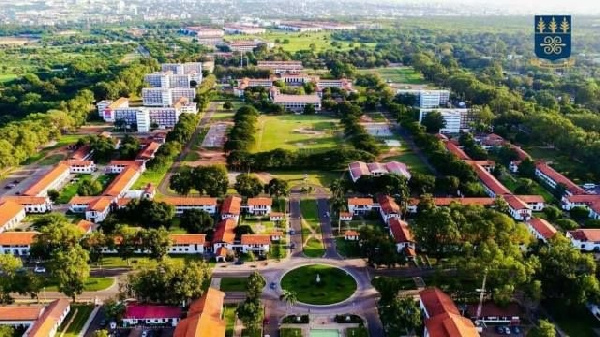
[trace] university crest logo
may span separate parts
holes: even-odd
[[[535,34],[535,53],[538,58],[545,59],[552,61],[559,59],[566,59],[570,57],[571,51],[571,15],[536,15],[534,24]]]

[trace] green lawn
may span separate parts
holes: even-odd
[[[385,161],[392,161],[394,160],[402,162],[406,164],[410,172],[415,172],[423,174],[430,174],[432,173],[427,165],[407,146],[405,144],[403,139],[400,139],[401,145],[399,148],[399,152],[394,155],[395,156],[385,158]]]
[[[343,140],[340,131],[339,121],[337,119],[315,115],[316,116],[293,115],[273,116],[261,115],[257,124],[256,142],[252,152],[261,152],[281,148],[291,150],[299,150],[310,151],[330,149],[342,144]]]
[[[60,331],[62,331],[64,337],[74,337],[78,336],[82,329],[85,323],[88,319],[93,309],[93,306],[87,305],[78,305],[72,304],[71,308],[69,313],[60,327]],[[67,325],[71,320],[72,318],[73,320],[66,330]]]
[[[357,43],[352,44],[347,42],[336,41],[336,46],[332,46],[331,43],[335,41],[330,37],[331,33],[329,32],[288,32],[276,30],[269,30],[266,34],[252,35],[243,35],[227,36],[226,40],[230,41],[244,39],[250,39],[254,38],[274,43],[281,47],[286,51],[293,53],[300,50],[310,50],[312,44],[316,52],[328,49],[343,50],[348,50],[361,45]],[[363,48],[372,48],[376,45],[373,43],[365,43]]]
[[[234,332],[234,328],[236,317],[236,312],[235,314],[236,307],[235,305],[229,304],[225,304],[224,307],[224,319],[226,323],[226,329],[225,336],[228,337],[233,337]]]
[[[84,291],[99,291],[104,290],[110,287],[114,284],[114,278],[91,277],[84,283]],[[46,284],[45,291],[53,292],[58,291],[58,287],[54,280],[49,279]]]
[[[60,192],[60,194],[56,202],[58,204],[66,204],[75,196],[80,185],[87,181],[91,180],[91,175],[77,175],[78,181],[71,183],[70,181]],[[100,182],[102,186],[102,191],[110,184],[115,177],[115,175],[100,175],[95,179]]]
[[[298,328],[281,328],[279,332],[279,336],[282,337],[301,337],[303,336],[302,331],[302,329]]]
[[[319,258],[323,256],[325,252],[325,250],[323,244],[321,241],[313,237],[308,240],[306,246],[303,247],[303,251],[306,256],[310,258]]]
[[[219,110],[213,113],[210,120],[212,122],[232,122],[236,111],[237,110],[234,109],[230,110]]]
[[[355,258],[360,257],[360,248],[357,241],[349,241],[345,240],[343,236],[335,238],[336,242],[336,247],[339,254],[345,257],[350,258]]]
[[[342,176],[343,172],[325,171],[289,171],[281,172],[273,171],[269,173],[271,173],[272,177],[282,179],[287,181],[290,187],[298,186],[303,186],[305,182],[304,177],[306,174],[306,183],[309,184],[328,188],[332,181]]]
[[[246,290],[246,286],[247,278],[230,277],[226,277],[221,279],[220,290],[224,292],[245,292]]]
[[[306,304],[323,305],[341,302],[349,297],[356,291],[357,287],[356,281],[343,270],[338,268],[320,264],[314,264],[301,267],[289,271],[283,278],[281,282],[282,289],[296,293],[298,301]],[[318,274],[321,282],[315,282]]]
[[[374,73],[378,74],[387,82],[399,83],[403,84],[420,85],[428,83],[424,80],[423,75],[417,72],[411,67],[404,66],[402,67],[385,67],[379,68],[363,69],[359,70],[359,73]]]
[[[549,302],[543,302],[542,304],[556,322],[554,322],[570,336],[585,337],[593,337],[597,336],[592,329],[600,329],[600,322],[583,306],[576,308],[567,308],[567,306],[562,303],[547,301]]]
[[[533,183],[533,190],[531,194],[536,195],[541,195],[544,199],[545,203],[550,204],[555,203],[556,199],[549,191],[544,188],[536,181],[532,179]],[[519,182],[514,176],[510,175],[505,175],[500,178],[501,183],[507,187],[511,192],[513,192],[522,185]]]
[[[56,154],[47,157],[43,159],[38,162],[38,165],[46,165],[48,166],[57,164],[60,161],[65,159],[67,157],[63,154]]]
[[[243,329],[241,335],[243,337],[262,337],[262,332],[260,329],[256,331],[252,331],[245,329]]]
[[[156,264],[156,261],[151,259],[147,256],[136,256],[129,259],[129,264],[118,256],[110,254],[112,255],[105,255],[102,260],[100,264],[103,268],[115,268],[138,267],[151,266]],[[181,260],[202,261],[203,257],[199,254],[173,254],[168,257],[175,260]],[[94,267],[95,265],[91,265]]]
[[[141,189],[145,187],[151,182],[156,188],[159,184],[167,173],[172,164],[172,160],[166,163],[166,164],[155,170],[147,169],[137,180],[133,185],[132,189]]]
[[[347,328],[345,331],[345,336],[350,337],[367,337],[369,336],[368,331],[365,327],[357,327],[355,328]]]

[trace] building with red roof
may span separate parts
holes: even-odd
[[[69,159],[74,160],[86,160],[90,159],[93,153],[93,151],[90,146],[85,145],[83,146],[79,146],[73,153],[69,158]]]
[[[180,321],[182,314],[182,309],[179,307],[155,305],[147,305],[136,303],[132,303],[127,305],[122,321],[126,326],[135,326],[140,324],[151,325],[167,325],[176,326]]]
[[[463,149],[449,141],[444,143],[445,146],[447,150],[461,160],[471,160],[471,158],[465,153]]]
[[[437,288],[430,288],[422,291],[419,294],[421,310],[425,317],[424,323],[425,326],[424,337],[478,337],[480,336],[472,321],[462,316],[451,298],[446,294]]]
[[[270,248],[271,238],[271,234],[242,234],[240,240],[241,249],[243,253],[247,253],[251,251],[256,254],[264,255],[268,252]]]
[[[253,198],[248,198],[245,208],[247,213],[257,216],[261,216],[270,214],[271,210],[272,203],[272,199],[267,197],[255,197]]]
[[[372,198],[366,198],[352,197],[354,198],[349,198],[347,202],[349,211],[351,213],[354,215],[362,215],[366,214],[370,212],[374,209],[376,209],[380,206],[374,202]]]
[[[52,210],[52,202],[48,197],[40,196],[4,196],[0,198],[0,202],[5,201],[11,201],[20,205],[24,207],[26,213],[44,213],[48,212]]]
[[[355,182],[362,176],[378,176],[390,174],[394,174],[403,176],[409,180],[411,176],[405,163],[395,161],[391,161],[383,163],[377,162],[371,162],[367,163],[360,161],[356,161],[348,164],[348,170],[352,180]]]
[[[488,323],[495,323],[512,324],[516,325],[520,324],[520,317],[523,313],[522,308],[516,303],[511,303],[506,306],[501,307],[490,301],[482,303],[480,315],[481,316],[477,317],[477,310],[480,304],[473,304],[467,305],[466,315],[473,321],[478,320]]]
[[[531,218],[532,214],[531,210],[526,203],[516,196],[511,194],[507,194],[503,196],[509,207],[509,213],[513,219],[520,220],[526,220]]]
[[[416,250],[415,242],[414,238],[406,222],[397,218],[391,218],[389,222],[389,230],[391,235],[396,243],[397,251],[405,253],[407,257],[412,258],[416,257],[415,248]]]
[[[202,210],[212,215],[217,213],[217,199],[210,197],[165,197],[161,200],[164,202],[175,207],[175,213],[178,215],[182,214],[185,210],[193,209],[197,209]]]
[[[70,172],[70,168],[65,162],[61,162],[45,174],[25,191],[22,194],[26,196],[39,196],[46,197],[49,190],[59,190],[62,184],[69,178]]]
[[[473,164],[472,166],[479,179],[488,195],[493,198],[506,194],[512,193],[490,173],[486,169],[479,165]]]
[[[192,302],[188,310],[187,318],[180,321],[175,330],[173,336],[176,337],[225,337],[226,324],[223,318],[223,306],[225,293],[212,288],[210,288],[197,300]]]
[[[555,227],[546,220],[538,218],[531,218],[526,222],[529,231],[539,240],[541,240],[546,243],[547,241],[555,235],[557,231]]]
[[[26,216],[25,208],[21,205],[12,201],[0,201],[0,233],[10,230],[16,227]]]
[[[160,143],[152,141],[137,154],[136,160],[144,161],[148,161],[154,158],[155,156],[156,151],[158,150],[161,145]]]
[[[359,240],[359,233],[356,231],[352,230],[348,230],[344,232],[344,239],[348,241],[355,241]]]
[[[23,337],[52,337],[56,336],[60,326],[64,321],[71,309],[69,300],[65,299],[59,299],[52,302],[47,306],[44,309],[41,315],[29,328],[25,333]]]
[[[401,214],[401,210],[399,205],[395,202],[394,198],[387,195],[378,195],[377,199],[379,206],[380,214],[384,222],[388,223],[390,219],[395,218],[400,218]]]
[[[235,234],[234,230],[236,226],[236,222],[233,218],[229,218],[224,220],[219,221],[216,225],[212,240],[213,251],[217,251],[219,247],[224,247],[228,249],[234,244],[235,238]]]
[[[29,256],[30,252],[31,245],[36,235],[40,234],[36,232],[4,232],[0,234],[0,254],[11,254],[17,256]]]
[[[535,164],[536,168],[535,173],[536,176],[543,181],[552,188],[554,189],[560,184],[564,185],[566,189],[565,193],[569,195],[573,195],[586,194],[584,189],[573,182],[568,178],[561,174],[557,172],[544,161],[537,161]]]
[[[566,237],[570,239],[574,248],[579,249],[585,251],[600,251],[600,229],[580,229],[582,228],[566,232]]]
[[[225,220],[226,219],[234,219],[236,223],[239,219],[241,211],[241,198],[237,196],[230,195],[225,198],[221,207],[221,219]]]

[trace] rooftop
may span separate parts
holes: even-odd
[[[535,231],[539,233],[540,235],[546,239],[549,239],[555,235],[557,231],[555,227],[546,220],[545,219],[535,218],[531,218],[528,223],[533,227]]]
[[[43,176],[35,183],[25,191],[24,190],[23,195],[30,196],[36,196],[46,189],[60,176],[71,171],[68,165],[62,162],[57,165],[50,171]]]
[[[21,205],[11,201],[4,201],[0,203],[0,227],[3,226],[18,215],[19,213],[24,212],[24,207]]]

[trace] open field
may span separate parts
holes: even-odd
[[[415,172],[423,174],[432,174],[426,164],[409,148],[405,145],[403,140],[401,140],[401,146],[397,148],[397,152],[393,153],[393,156],[387,157],[382,161],[392,161],[394,160],[402,162],[406,164],[410,172]]]
[[[426,82],[421,74],[417,72],[411,67],[402,66],[404,67],[387,67],[368,69],[363,69],[359,70],[359,73],[376,73],[380,75],[386,82],[407,84],[416,85],[426,84]]]
[[[296,293],[298,301],[306,304],[323,305],[338,303],[348,298],[356,291],[357,287],[356,281],[343,270],[338,268],[325,265],[315,264],[304,266],[291,270],[282,278],[281,283],[282,288]],[[319,282],[315,281],[318,274]]]
[[[131,189],[140,189],[146,187],[150,183],[157,187],[167,173],[173,162],[171,161],[157,169],[147,169],[137,180]]]
[[[291,187],[299,185],[302,186],[304,183],[304,176],[306,173],[307,179],[306,183],[317,186],[328,187],[332,181],[336,179],[341,177],[344,173],[343,172],[323,171],[297,171],[299,172],[289,171],[281,172],[273,171],[275,172],[270,172],[272,176],[281,179],[286,180]]]
[[[331,148],[341,144],[343,140],[338,133],[339,127],[337,119],[318,116],[291,115],[277,116],[266,116],[264,115],[259,117],[258,128],[256,135],[256,143],[252,152],[259,152],[272,150],[278,148],[293,150],[322,150]]]
[[[268,33],[256,35],[229,35],[224,38],[228,41],[258,39],[265,41],[278,44],[280,46],[286,51],[293,53],[300,50],[310,50],[312,44],[316,52],[327,49],[348,50],[360,45],[357,43],[352,44],[347,42],[335,41],[330,38],[331,32],[290,32],[269,30]],[[365,43],[365,47],[374,47],[375,43]],[[332,46],[331,42],[335,42],[335,46]]]
[[[225,336],[228,337],[233,337],[234,332],[234,328],[236,317],[236,312],[235,314],[236,307],[235,305],[229,304],[225,304],[224,307],[224,320],[226,323],[226,329]]]
[[[84,284],[84,291],[99,291],[104,290],[112,286],[115,280],[112,278],[94,277],[90,277]],[[58,287],[54,281],[55,280],[48,280],[44,291],[58,291]]]
[[[28,44],[35,43],[39,42],[39,39],[33,38],[22,37],[10,36],[2,36],[4,37],[0,37],[0,45],[23,45]]]
[[[105,255],[102,259],[100,265],[104,268],[123,268],[130,267],[134,268],[137,267],[152,266],[156,264],[156,261],[151,259],[147,256],[137,256],[130,258],[128,262],[113,254],[109,255]],[[203,257],[198,254],[177,254],[173,255],[169,255],[169,258],[173,260],[188,261],[202,261]],[[96,266],[95,264],[92,264],[92,268]]]

